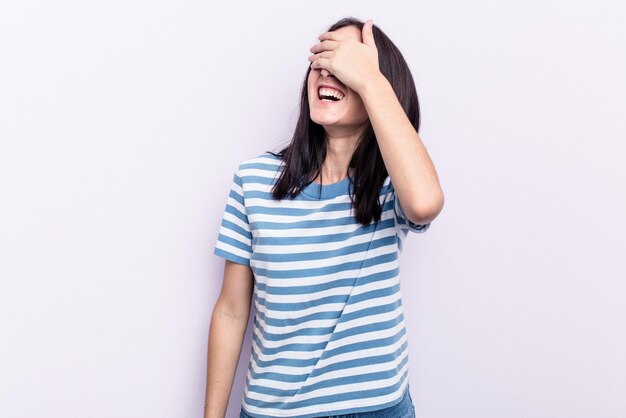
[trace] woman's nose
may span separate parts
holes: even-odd
[[[332,76],[332,74],[325,69],[322,69],[321,71],[321,75],[325,77]]]

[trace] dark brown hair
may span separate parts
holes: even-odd
[[[319,175],[326,156],[327,148],[324,127],[311,120],[308,98],[308,77],[311,70],[309,66],[304,79],[300,97],[300,111],[294,133],[289,144],[277,153],[268,150],[272,155],[282,157],[284,164],[283,170],[272,190],[273,197],[279,200],[288,196],[294,198]],[[365,129],[359,140],[348,167],[354,168],[352,185],[354,194],[350,195],[355,211],[355,219],[365,226],[371,223],[372,219],[376,222],[380,221],[382,210],[379,200],[380,189],[388,175],[371,123],[368,121]],[[400,51],[393,43],[377,26],[373,25],[373,34],[378,53],[380,71],[389,81],[403,109],[416,131],[419,131],[420,119],[419,103],[413,78],[409,68]],[[362,31],[364,22],[352,17],[344,17],[329,27],[329,32],[352,24]]]

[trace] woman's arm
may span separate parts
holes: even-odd
[[[241,354],[243,342],[249,318],[254,280],[253,273],[249,266],[236,263],[226,259],[225,263],[222,290],[213,310],[211,321],[208,344],[206,392],[204,418],[224,418],[226,413],[238,362]]]
[[[434,166],[425,148],[398,100],[390,83],[380,71],[378,53],[373,33],[373,19],[367,19],[362,28],[362,43],[350,36],[333,31],[325,32],[317,38],[322,41],[309,49],[315,54],[308,57],[312,68],[324,68],[358,93],[364,104],[376,136],[384,162],[405,215],[413,223],[423,225],[433,220],[443,208],[444,198]]]
[[[442,209],[444,204],[444,198],[435,168],[426,149],[399,102],[388,80],[381,73],[379,77],[370,77],[359,92],[365,106],[379,145],[383,159],[397,195],[408,219],[414,223],[422,225],[428,223],[434,219]]]

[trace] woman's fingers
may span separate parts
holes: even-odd
[[[308,58],[309,61],[313,61],[320,58],[331,58],[333,53],[332,51],[325,51],[316,54],[310,55]]]
[[[310,48],[310,52],[319,52],[324,51],[331,50],[335,49],[338,45],[338,41],[329,40],[325,40]]]
[[[349,37],[348,35],[344,35],[336,31],[328,31],[318,36],[318,39],[323,40],[327,39],[339,41],[347,39]]]
[[[314,60],[311,65],[311,68],[322,68],[326,69],[330,71],[329,64],[329,59],[321,58]]]

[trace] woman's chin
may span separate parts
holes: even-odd
[[[337,114],[330,114],[332,113],[321,111],[323,112],[313,112],[311,116],[311,120],[316,123],[323,126],[328,125],[332,125],[336,124],[341,121]]]
[[[338,122],[340,122],[336,119],[327,119],[324,118],[320,119],[311,119],[316,123],[324,127],[328,127],[339,126]]]

